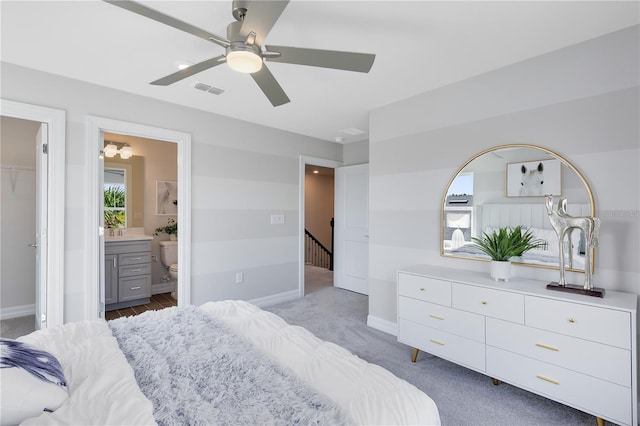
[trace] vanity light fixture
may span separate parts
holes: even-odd
[[[131,157],[132,155],[132,148],[127,144],[125,144],[120,150],[119,152],[122,159],[127,159]]]
[[[105,156],[111,158],[115,156],[118,152],[118,148],[113,142],[109,142],[108,145],[105,146],[103,151]]]
[[[109,142],[104,148],[103,152],[105,157],[112,158],[119,154],[122,159],[129,159],[133,155],[131,146],[127,144],[121,144],[117,144],[113,142]],[[120,150],[118,146],[118,145],[120,145]]]

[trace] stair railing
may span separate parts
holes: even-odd
[[[305,228],[305,263],[331,270],[333,270],[333,257],[331,252],[312,234]]]

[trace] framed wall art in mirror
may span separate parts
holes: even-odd
[[[551,225],[545,206],[544,195],[567,198],[569,214],[576,216],[595,216],[595,206],[592,192],[585,178],[571,163],[555,152],[538,146],[522,144],[513,144],[494,147],[478,153],[462,165],[451,178],[443,195],[441,217],[441,255],[478,260],[490,260],[472,242],[471,237],[479,238],[485,232],[490,233],[500,228],[520,226],[532,230],[536,238],[544,240],[547,244],[540,248],[528,251],[521,257],[511,259],[514,264],[560,269],[558,236]],[[573,232],[570,240],[564,242],[566,255],[571,254],[571,265],[568,270],[584,273],[585,256],[590,254],[593,269],[593,250],[586,249],[582,232]],[[520,190],[531,182],[542,188]]]

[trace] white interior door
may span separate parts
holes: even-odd
[[[335,231],[334,286],[368,295],[368,204],[368,181],[369,173],[368,164],[357,165],[335,168]]]
[[[100,149],[99,156],[98,172],[99,220],[100,225],[98,231],[98,251],[100,261],[98,265],[99,270],[98,287],[98,314],[101,318],[105,318],[105,261],[105,243],[104,212],[104,151]],[[104,146],[104,132],[100,131],[100,137],[102,141],[102,146]]]
[[[48,240],[48,157],[47,153],[48,147],[48,138],[47,123],[42,123],[37,133],[36,140],[36,208],[35,241],[33,245],[36,253],[35,278],[36,295],[35,308],[35,329],[47,328],[47,316],[46,307],[48,306],[47,299],[48,294],[47,289],[47,264],[48,258],[47,254]]]

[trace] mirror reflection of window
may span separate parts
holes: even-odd
[[[444,247],[445,251],[450,250],[454,250],[470,242],[473,229],[473,173],[460,173],[453,181],[448,189],[446,201],[445,212]]]
[[[118,169],[104,168],[104,223],[106,228],[124,228],[127,226],[126,213],[126,171],[123,169]]]

